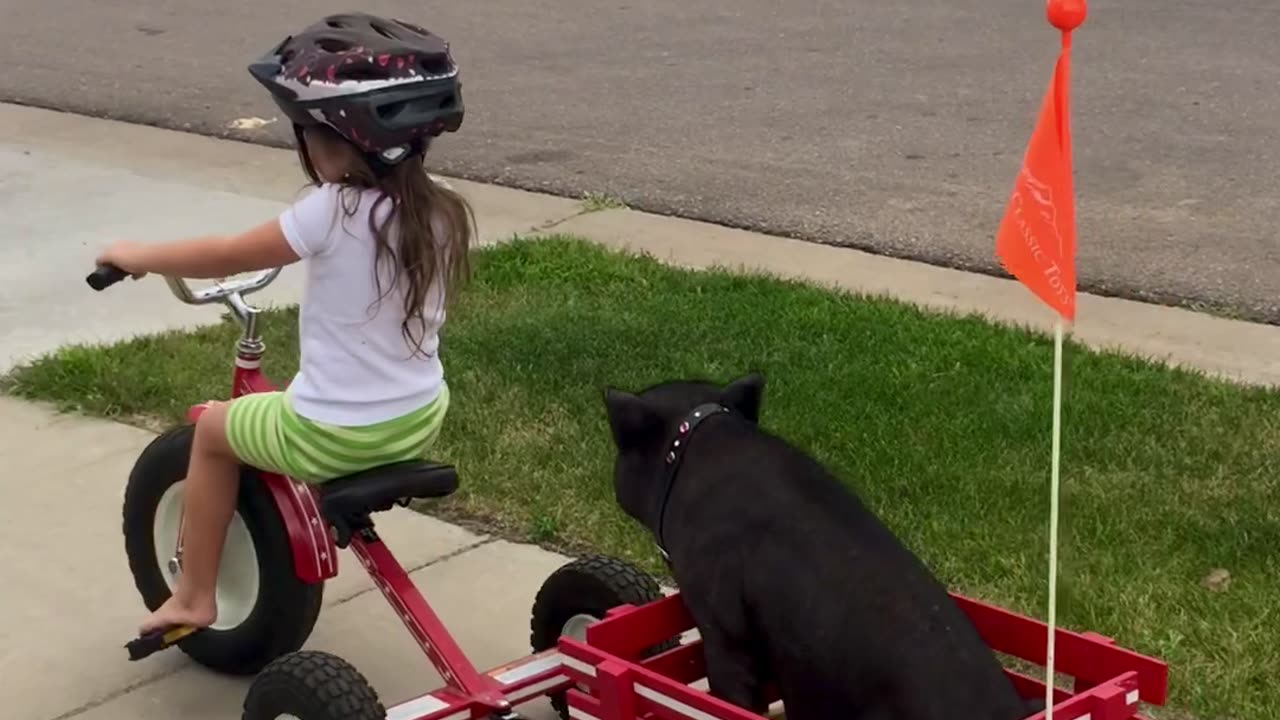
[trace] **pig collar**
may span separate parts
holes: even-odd
[[[662,500],[659,508],[656,538],[656,545],[664,560],[669,563],[670,559],[665,547],[663,531],[665,514],[680,464],[683,458],[694,430],[704,421],[710,417],[731,412],[728,408],[716,403],[708,403],[697,407],[681,422],[664,458],[664,472],[661,493]]]

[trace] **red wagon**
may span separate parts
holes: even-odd
[[[640,606],[624,606],[612,610],[605,619],[586,628],[585,641],[564,637],[557,644],[565,674],[576,684],[567,693],[569,716],[583,720],[631,720],[635,718],[664,718],[668,720],[761,720],[759,716],[721,701],[691,686],[706,677],[700,640],[695,639],[656,655],[643,658],[644,650],[693,628],[693,623],[678,594]],[[1167,691],[1167,667],[1163,662],[1117,646],[1111,639],[1099,635],[1057,629],[1055,670],[1074,678],[1073,690],[1057,690],[1053,717],[1062,720],[1125,720],[1139,717],[1140,703],[1164,705]],[[953,594],[953,599],[963,609],[992,650],[1041,666],[1046,660],[1047,624],[980,602]],[[1024,698],[1044,697],[1044,682],[1009,668],[1006,672]],[[964,708],[956,708],[956,718],[964,717]]]

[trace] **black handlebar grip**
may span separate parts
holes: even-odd
[[[87,276],[86,281],[90,287],[97,291],[101,291],[129,277],[130,274],[114,266],[108,265],[104,265],[97,268],[94,272]]]

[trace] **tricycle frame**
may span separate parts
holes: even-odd
[[[510,716],[513,706],[564,688],[568,684],[555,650],[532,655],[483,673],[475,668],[371,524],[351,536],[349,547],[446,684],[443,688],[389,708],[387,720],[437,720]],[[295,573],[305,583],[321,583],[337,575],[337,546],[321,508],[318,495],[311,486],[282,475],[262,471],[261,475],[289,537]],[[215,283],[212,287],[194,292],[182,278],[165,278],[175,296],[189,304],[224,303],[243,328],[237,344],[231,398],[277,389],[260,369],[267,348],[258,331],[258,309],[244,301],[244,295],[264,288],[280,273],[278,269],[259,274],[247,280]],[[208,402],[190,407],[186,419],[194,424],[209,407]],[[173,562],[181,563],[182,531],[180,524]]]

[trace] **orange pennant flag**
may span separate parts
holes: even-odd
[[[1012,192],[996,236],[996,254],[1009,272],[1068,322],[1074,321],[1076,296],[1075,257],[1076,236],[1068,104],[1069,45],[1064,43]]]

